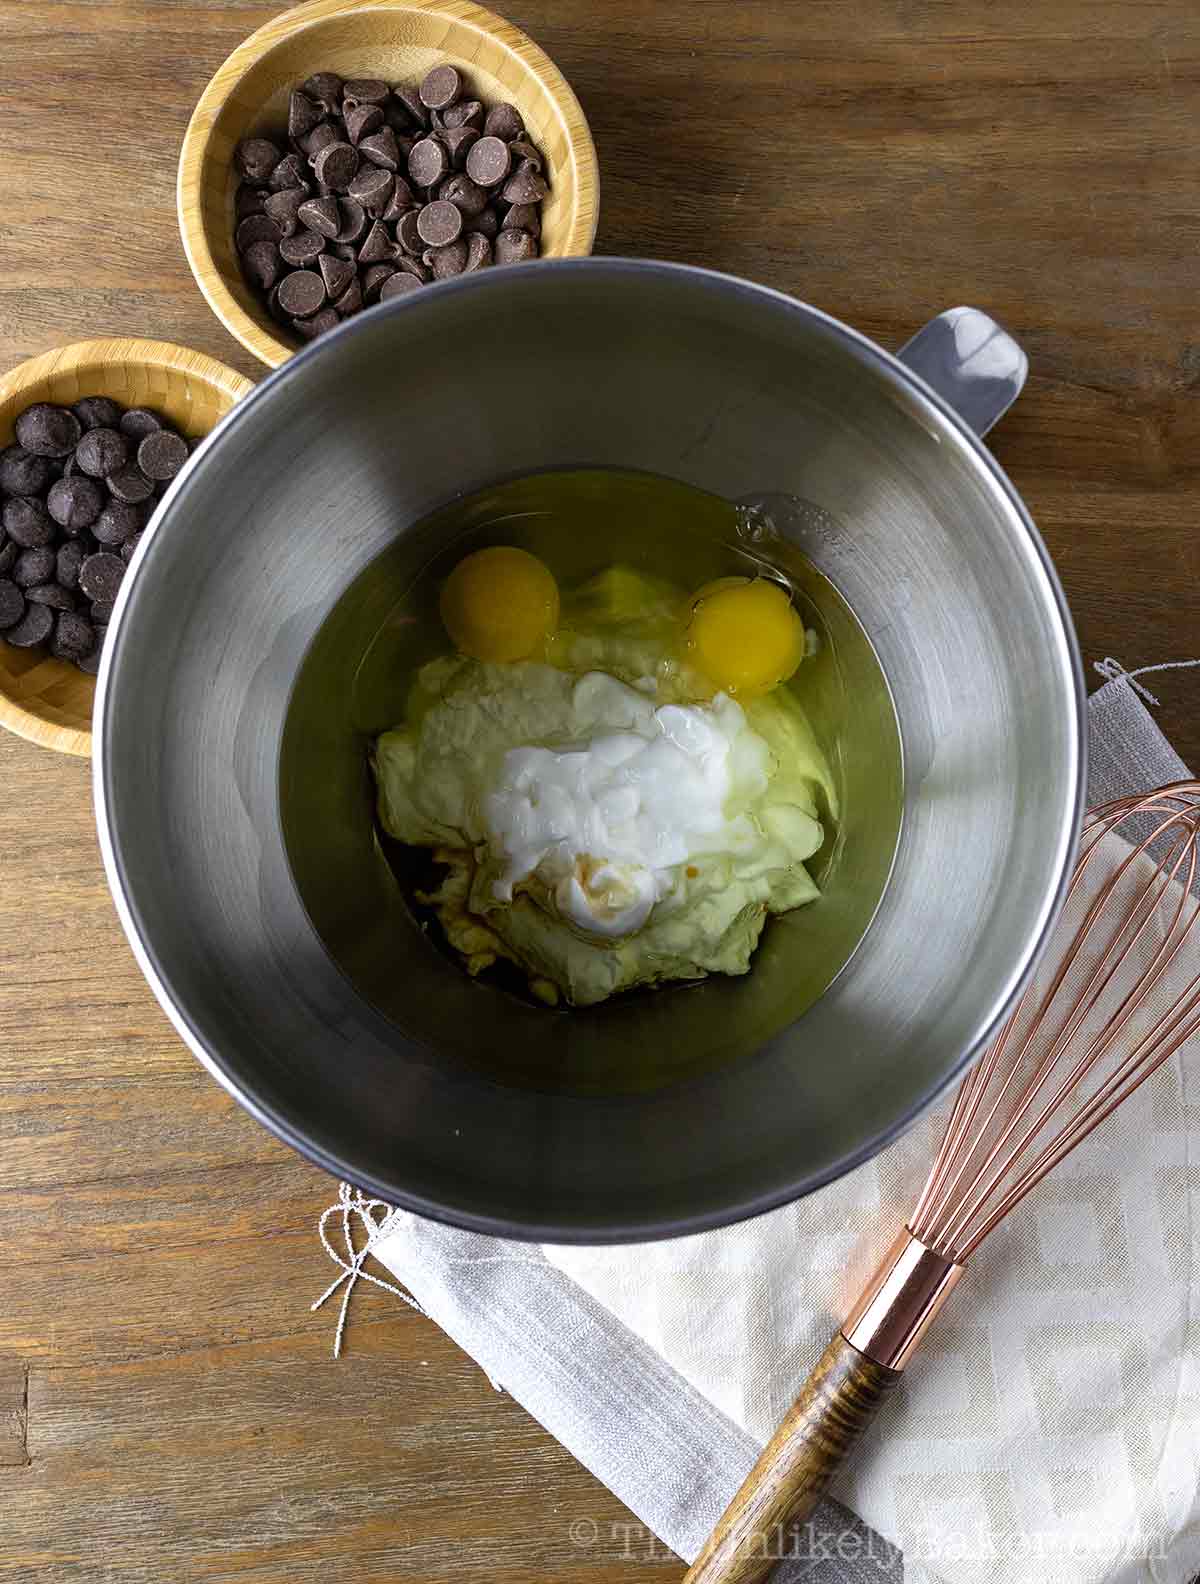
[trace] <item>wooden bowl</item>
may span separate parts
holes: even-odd
[[[99,339],[76,343],[27,361],[0,378],[0,446],[12,444],[15,420],[28,405],[43,401],[68,405],[87,395],[107,396],[127,406],[144,406],[160,413],[189,438],[203,437],[252,388],[252,382],[212,358],[169,343],[132,339]],[[0,725],[35,743],[77,756],[90,757],[94,679],[39,649],[19,649],[0,642]]]
[[[582,109],[565,79],[541,49],[510,23],[468,0],[375,0],[358,6],[339,0],[311,0],[266,23],[231,54],[208,84],[193,114],[182,145],[177,196],[182,239],[195,279],[220,321],[252,353],[273,368],[299,349],[244,281],[233,242],[235,193],[238,181],[232,158],[238,142],[255,133],[278,135],[286,120],[290,89],[318,70],[415,84],[440,60],[460,65],[473,92],[486,103],[507,99],[515,104],[547,161],[552,188],[542,211],[542,257],[582,256],[591,252],[598,217],[598,171],[594,145]]]

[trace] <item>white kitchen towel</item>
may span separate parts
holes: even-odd
[[[823,1505],[805,1539],[806,1557],[778,1568],[776,1578],[827,1584],[904,1579],[929,1584],[1178,1584],[1200,1572],[1200,1318],[1192,1316],[1191,1276],[1200,1252],[1200,1173],[1191,1139],[1200,1137],[1200,1085],[1180,1054],[1071,1157],[979,1254],[918,1359],[834,1492],[867,1526],[832,1501]],[[449,1334],[631,1508],[639,1522],[605,1530],[586,1514],[564,1515],[563,1543],[612,1559],[695,1554],[902,1218],[926,1170],[938,1123],[922,1121],[872,1162],[803,1201],[742,1225],[667,1243],[596,1249],[537,1247],[480,1237],[392,1211],[371,1234],[372,1251]],[[1091,802],[1187,776],[1119,666],[1090,701]]]

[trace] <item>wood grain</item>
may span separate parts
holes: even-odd
[[[688,1571],[684,1584],[761,1584],[778,1560],[802,1556],[802,1526],[902,1375],[859,1352],[838,1331],[817,1362],[795,1401],[717,1524],[699,1557]]]
[[[345,1360],[329,1360],[331,1318],[307,1311],[331,1270],[311,1233],[332,1186],[244,1117],[181,1049],[133,966],[104,889],[92,828],[88,766],[0,734],[0,1383],[28,1379],[28,1462],[0,1462],[0,1579],[6,1584],[378,1581],[648,1584],[683,1572],[616,1502],[425,1320],[374,1289],[357,1301]],[[1114,654],[1129,666],[1200,653],[1200,339],[1194,313],[1200,169],[1193,150],[1200,76],[1200,15],[1193,0],[954,0],[812,0],[801,6],[758,0],[520,0],[508,14],[560,64],[581,99],[599,149],[604,194],[598,248],[706,263],[786,288],[895,347],[942,306],[972,300],[998,314],[1030,351],[1027,393],[990,439],[1046,536],[1075,613],[1086,663]],[[0,7],[0,368],[89,335],[150,335],[197,348],[257,379],[262,367],[224,331],[193,284],[178,238],[173,193],[180,140],[202,87],[236,44],[283,7],[212,0],[29,0]],[[1200,768],[1200,713],[1195,672],[1155,676],[1159,721],[1193,768]],[[595,1544],[572,1543],[574,1521],[595,1522]]]

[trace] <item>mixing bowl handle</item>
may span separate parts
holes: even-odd
[[[898,351],[897,358],[922,379],[980,436],[985,435],[1010,407],[1022,390],[1028,370],[1028,358],[1020,346],[996,320],[977,308],[962,306],[947,310],[930,321]]]

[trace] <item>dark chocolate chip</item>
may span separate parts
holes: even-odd
[[[309,169],[306,162],[299,156],[293,153],[285,157],[276,168],[271,177],[270,185],[273,191],[284,191],[301,187],[307,193],[309,189]]]
[[[404,108],[410,119],[417,127],[426,128],[430,125],[430,113],[423,103],[417,90],[406,85],[398,85],[393,88],[394,99]]]
[[[10,538],[23,548],[38,548],[51,543],[55,537],[55,524],[41,501],[30,497],[13,497],[4,504],[2,515],[3,527]]]
[[[129,459],[131,449],[127,436],[118,430],[109,428],[98,428],[89,431],[82,437],[75,451],[75,460],[82,473],[94,478],[105,478],[124,467]]]
[[[423,248],[418,229],[420,210],[414,209],[404,214],[397,224],[396,235],[398,243],[406,252],[418,257]]]
[[[418,186],[428,188],[441,182],[449,170],[449,155],[443,144],[435,138],[427,137],[414,144],[408,158],[408,170],[411,180]],[[480,144],[476,143],[468,155],[468,168],[471,157]]]
[[[36,455],[55,458],[69,455],[78,443],[83,430],[80,421],[70,409],[47,403],[37,403],[23,411],[15,421],[14,434],[16,442],[26,450]]]
[[[153,492],[153,482],[147,478],[136,464],[132,464],[108,476],[106,481],[108,489],[118,502],[133,505],[139,504],[149,499]]]
[[[46,641],[54,627],[54,614],[50,608],[41,603],[31,603],[24,606],[24,614],[15,624],[8,627],[4,633],[4,640],[13,646],[26,648],[33,647]]]
[[[73,590],[78,587],[79,572],[84,556],[84,550],[78,541],[72,541],[61,546],[56,553],[54,578],[65,589]]]
[[[144,530],[133,535],[121,545],[119,553],[123,561],[127,564],[131,561],[135,552],[143,537]]]
[[[130,408],[123,414],[119,427],[122,434],[137,442],[163,427],[162,419],[151,410],[143,408]]]
[[[442,248],[455,242],[462,232],[463,216],[461,210],[448,200],[438,200],[423,207],[419,213],[417,225],[418,237],[429,247]]]
[[[408,183],[402,176],[396,175],[394,179],[394,189],[387,206],[380,218],[386,223],[398,220],[403,214],[416,205],[416,200]]]
[[[344,83],[343,94],[344,103],[350,107],[363,104],[383,104],[389,96],[390,92],[389,86],[380,79],[349,79]]]
[[[540,237],[541,231],[540,211],[536,204],[515,204],[509,209],[504,221],[505,228],[525,231],[535,238]]]
[[[99,514],[104,504],[105,496],[102,487],[92,479],[81,474],[74,474],[70,477],[55,481],[46,498],[47,510],[54,521],[69,532],[75,533],[91,524]]]
[[[497,265],[516,263],[536,258],[539,252],[537,241],[526,231],[506,228],[499,232],[494,245],[494,257]]]
[[[363,274],[361,287],[364,299],[368,303],[378,300],[381,288],[396,271],[391,264],[379,264],[370,267]]]
[[[55,574],[56,558],[54,550],[48,546],[22,550],[18,556],[11,574],[12,581],[22,589],[27,590],[52,580]]]
[[[462,273],[466,265],[468,254],[468,244],[463,239],[458,239],[446,246],[428,248],[423,256],[423,261],[431,270],[435,280],[445,279]]]
[[[421,103],[429,110],[444,110],[459,98],[463,86],[461,74],[453,65],[446,63],[437,66],[430,70],[420,84],[418,92]]]
[[[347,137],[351,143],[357,145],[362,138],[380,129],[385,123],[383,109],[377,104],[362,104],[349,109],[344,118]]]
[[[523,137],[525,130],[524,122],[518,110],[510,103],[504,102],[491,106],[487,112],[483,128],[484,135],[494,136],[507,143],[513,139]]]
[[[380,294],[381,301],[404,295],[420,289],[422,283],[419,278],[405,271],[396,271],[383,284]]]
[[[432,279],[432,271],[423,264],[419,258],[403,256],[397,259],[398,268],[416,277],[419,281],[427,282]]]
[[[464,168],[467,155],[470,149],[480,136],[478,130],[468,125],[444,131],[439,135],[439,139],[446,148],[453,168],[460,171]]]
[[[357,243],[365,234],[368,224],[365,208],[351,197],[338,200],[340,226],[336,240],[345,243]]]
[[[92,532],[99,544],[117,547],[144,526],[144,517],[137,505],[114,499],[104,510],[93,525]]]
[[[298,318],[293,321],[294,330],[303,340],[311,340],[328,330],[335,328],[340,322],[338,315],[332,308],[326,308],[310,318]]]
[[[269,212],[250,216],[240,222],[235,231],[235,242],[239,252],[244,252],[251,246],[258,242],[267,241],[278,243],[282,234],[282,228]]]
[[[98,396],[80,398],[73,406],[73,410],[84,431],[102,427],[113,428],[118,427],[122,410],[118,403],[107,397]]]
[[[319,152],[313,162],[314,173],[319,181],[340,192],[344,192],[359,168],[359,154],[351,143],[338,141],[330,144]]]
[[[467,255],[462,271],[467,274],[492,265],[493,259],[493,247],[488,237],[479,232],[474,232],[466,238]]]
[[[0,577],[0,629],[8,629],[20,620],[25,611],[25,601],[22,592],[13,581],[6,577]]]
[[[327,295],[332,301],[344,293],[355,276],[354,264],[324,253],[319,260],[319,269],[326,288]]]
[[[344,319],[360,311],[363,306],[362,288],[356,276],[345,291],[334,303],[334,307],[338,315]]]
[[[332,197],[317,197],[301,203],[296,211],[299,223],[325,237],[332,239],[337,237],[341,227],[341,222],[338,200]]]
[[[379,130],[363,138],[358,146],[359,153],[372,163],[393,172],[399,169],[401,161],[401,154],[397,137],[390,127],[385,126]]]
[[[260,184],[267,181],[281,157],[281,152],[271,140],[260,138],[250,138],[239,144],[235,156],[235,164],[241,176],[251,184]]]
[[[292,92],[289,100],[288,129],[288,137],[298,141],[313,129],[322,119],[322,107],[300,89]]]
[[[385,261],[392,256],[394,249],[392,241],[382,224],[377,221],[372,224],[369,232],[358,253],[358,261],[361,266]]]
[[[484,106],[477,100],[463,100],[447,108],[443,114],[443,126],[448,131],[470,128],[478,132],[482,131],[485,117]]]
[[[283,238],[293,235],[300,226],[299,211],[307,205],[307,188],[297,187],[271,194],[266,202],[265,214],[277,227],[276,237],[261,239],[276,243]],[[251,249],[259,244],[255,243],[242,249],[244,265],[249,256]]]
[[[53,482],[53,472],[49,459],[30,452],[18,445],[11,445],[0,454],[0,490],[7,494],[33,496],[42,493]]]
[[[263,213],[266,199],[270,196],[268,188],[254,187],[244,183],[239,186],[235,202],[235,219],[239,221],[250,216]]]
[[[73,611],[76,603],[75,595],[54,582],[47,582],[30,588],[25,591],[25,597],[30,603],[41,604],[60,611]]]
[[[118,555],[104,550],[85,559],[80,569],[79,584],[84,594],[92,601],[114,600],[125,573],[125,564]]]
[[[324,248],[326,239],[314,231],[303,228],[294,235],[286,238],[279,244],[278,253],[285,263],[294,268],[302,268],[313,264],[320,256]]]
[[[334,125],[328,122],[322,122],[298,141],[300,149],[312,164],[323,149],[341,140],[340,133]]]
[[[175,432],[164,429],[145,438],[139,446],[137,456],[138,467],[147,478],[156,481],[169,481],[178,474],[188,459],[189,453],[186,441]]]
[[[496,137],[484,136],[473,144],[467,155],[465,171],[480,187],[494,188],[507,177],[511,168],[511,158],[508,145]]]
[[[438,190],[439,199],[450,203],[460,210],[465,218],[473,218],[483,211],[488,201],[486,192],[465,173],[457,173],[442,183]]]
[[[301,270],[287,276],[280,283],[278,290],[278,299],[280,307],[293,318],[306,318],[316,313],[324,303],[326,296],[325,284],[319,273],[309,270]]]
[[[96,635],[93,623],[74,611],[64,610],[57,616],[51,648],[58,658],[77,660],[82,659],[96,647]]]
[[[115,609],[115,598],[93,601],[91,605],[91,616],[94,623],[99,627],[107,627]]]
[[[347,189],[347,195],[364,206],[369,213],[378,217],[386,211],[394,192],[395,178],[391,172],[379,166],[367,166],[358,173]]]
[[[9,578],[19,556],[22,553],[19,546],[0,531],[0,564],[0,578]]]
[[[509,143],[510,154],[515,162],[529,165],[540,175],[543,171],[543,160],[538,150],[525,139],[517,138]]]
[[[263,241],[251,245],[242,255],[242,264],[247,280],[261,291],[269,291],[279,277],[280,269],[280,247],[271,242]],[[291,240],[285,237],[284,242]]]
[[[544,179],[524,163],[519,170],[509,177],[502,190],[502,196],[509,204],[522,205],[539,202],[547,195],[548,189]]]
[[[343,88],[343,79],[337,74],[326,70],[314,74],[303,82],[300,90],[304,95],[317,104],[327,113],[333,113],[340,105]]]

